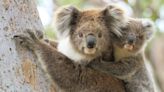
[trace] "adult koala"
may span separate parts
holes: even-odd
[[[108,5],[105,9],[94,9],[81,11],[74,7],[70,6],[59,9],[56,16],[56,21],[59,37],[65,37],[63,38],[59,38],[59,44],[57,49],[51,46],[44,41],[37,38],[32,30],[26,30],[27,35],[20,34],[15,36],[15,40],[22,43],[21,45],[29,48],[34,51],[43,67],[43,69],[47,72],[49,76],[54,82],[57,86],[56,92],[125,92],[123,82],[111,76],[92,69],[86,65],[91,61],[93,61],[105,53],[108,53],[111,57],[112,49],[110,34],[113,33],[118,35],[121,35],[118,30],[119,30],[119,25],[121,25],[121,21],[124,15],[122,10],[112,5]]]

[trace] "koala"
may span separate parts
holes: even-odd
[[[143,55],[145,43],[146,44],[152,37],[155,29],[154,28],[153,22],[147,19],[140,19],[128,18],[128,22],[127,22],[126,26],[122,27],[121,30],[122,35],[123,36],[119,37],[114,34],[113,35],[112,39],[113,45],[114,62],[107,62],[104,60],[103,60],[100,62],[93,62],[90,64],[93,69],[98,70],[107,74],[109,74],[118,78],[124,81],[125,85],[126,92],[154,92],[154,90],[152,82],[150,78],[149,77],[148,72],[145,66],[144,61],[144,55]]]
[[[87,65],[90,61],[94,62],[96,58],[100,57],[105,53],[107,48],[109,55],[112,55],[112,49],[111,38],[110,36],[111,32],[116,34],[117,36],[121,36],[118,26],[124,23],[120,23],[123,18],[123,11],[110,5],[102,9],[79,10],[72,6],[68,6],[63,8],[59,8],[56,13],[56,25],[58,37],[58,44],[56,49],[56,44],[50,45],[54,43],[47,43],[46,41],[39,39],[33,30],[25,30],[25,34],[18,34],[14,36],[16,43],[17,44],[30,49],[35,53],[38,58],[38,60],[41,64],[43,69],[48,75],[51,80],[55,83],[56,87],[56,92],[125,92],[125,88],[123,82],[120,80],[107,74],[103,73],[99,71],[95,70]]]
[[[44,38],[39,38],[42,40],[46,43],[48,44],[46,45],[48,45],[56,49],[57,49],[58,43],[56,40],[52,40]]]
[[[56,20],[55,22],[57,30],[58,43],[57,48],[59,52],[60,52],[72,60],[77,63],[83,64],[87,64],[94,59],[99,56],[101,56],[102,52],[105,52],[108,48],[111,49],[110,44],[110,37],[108,33],[107,34],[107,30],[109,30],[118,35],[119,37],[121,34],[118,28],[122,25],[121,20],[123,23],[123,11],[119,8],[114,5],[109,5],[108,7],[109,9],[105,11],[100,11],[103,9],[96,9],[86,10],[81,12],[73,7],[71,5],[69,8],[65,8],[56,12]],[[109,25],[107,28],[106,25]]]

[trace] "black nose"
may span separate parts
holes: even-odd
[[[90,34],[86,37],[87,47],[90,48],[94,48],[96,44],[96,37],[94,35]]]
[[[129,44],[133,44],[134,43],[136,39],[135,35],[129,35],[128,38],[128,42]]]

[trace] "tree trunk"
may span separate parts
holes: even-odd
[[[164,92],[164,70],[163,72],[164,68],[163,66],[164,64],[164,46],[163,39],[164,41],[164,36],[159,36],[161,37],[156,37],[153,42],[151,47],[150,58],[152,61],[152,65],[154,66],[155,76],[157,80],[157,83],[159,87],[161,90],[160,92]]]
[[[0,3],[0,92],[55,92],[53,86],[53,85],[48,82],[47,81],[46,77],[41,69],[37,65],[39,64],[36,64],[37,58],[31,52],[24,48],[18,47],[16,49],[15,43],[13,39],[13,35],[19,33],[28,28],[31,28],[37,30],[43,30],[43,28],[40,20],[38,14],[34,0],[1,0]]]

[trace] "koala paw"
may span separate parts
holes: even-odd
[[[43,31],[39,30],[36,30],[36,35],[39,39],[43,39],[44,37]],[[29,30],[29,29],[28,28],[28,30]]]
[[[93,69],[95,69],[99,67],[98,65],[102,62],[99,62],[99,60],[95,60],[91,62],[90,62],[88,66]]]
[[[27,29],[24,33],[15,35],[14,38],[16,42],[17,43],[24,47],[26,47],[30,49],[33,49],[37,47],[37,42],[38,44],[39,40],[36,36],[32,30]]]

